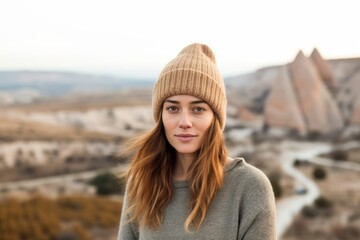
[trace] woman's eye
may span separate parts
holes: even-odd
[[[178,108],[174,106],[170,106],[165,109],[169,110],[167,111],[174,112],[178,110]]]
[[[192,110],[196,113],[200,113],[205,111],[205,109],[201,107],[196,107]]]

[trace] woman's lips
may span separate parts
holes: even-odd
[[[193,138],[197,137],[197,135],[189,134],[175,134],[175,137],[182,142],[188,142],[192,140]]]

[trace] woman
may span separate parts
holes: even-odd
[[[195,43],[184,48],[177,57],[168,63],[161,73],[153,89],[153,113],[156,125],[151,131],[133,141],[132,148],[135,152],[127,175],[128,179],[124,200],[118,239],[268,239],[275,239],[275,203],[272,188],[266,176],[259,170],[249,165],[241,158],[232,159],[227,154],[223,137],[227,104],[224,83],[215,63],[215,57],[211,49],[206,45]]]

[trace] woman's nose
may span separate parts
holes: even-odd
[[[190,128],[192,125],[189,115],[187,113],[183,113],[181,116],[179,123],[179,127],[182,128]]]

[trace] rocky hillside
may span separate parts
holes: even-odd
[[[300,51],[291,63],[280,66],[276,66],[260,69],[253,73],[227,79],[228,92],[231,97],[228,101],[238,106],[240,119],[246,122],[261,118],[262,127],[269,133],[285,135],[290,133],[299,136],[336,136],[340,134],[344,136],[358,135],[360,131],[360,58],[325,60],[315,48],[310,56],[306,56]]]

